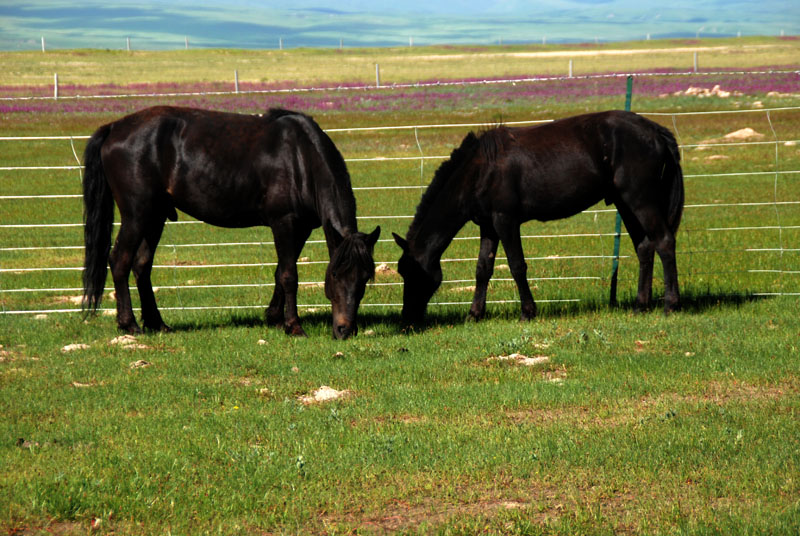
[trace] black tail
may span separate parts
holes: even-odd
[[[110,132],[110,125],[105,125],[97,130],[90,139],[84,151],[84,170],[83,181],[85,257],[83,275],[83,310],[88,314],[96,311],[101,301],[108,269],[108,260],[111,244],[111,238],[114,216],[114,202],[101,161],[101,148]]]
[[[662,178],[666,204],[666,208],[667,223],[673,234],[677,232],[681,220],[684,204],[684,184],[682,170],[680,163],[680,153],[677,142],[674,136],[668,129],[659,126],[659,133],[670,153],[666,156]]]

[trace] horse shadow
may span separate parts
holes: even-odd
[[[379,327],[384,334],[388,325],[390,334],[408,334],[421,333],[429,329],[463,324],[467,317],[467,310],[454,307],[439,309],[430,306],[424,325],[403,326],[400,307],[386,311],[371,310],[358,313],[359,334]],[[770,299],[771,296],[755,295],[747,292],[731,293],[701,292],[686,292],[681,297],[681,314],[702,314],[712,310],[733,308]],[[567,319],[611,310],[634,312],[635,296],[620,299],[618,306],[610,306],[607,300],[599,298],[561,304],[541,304],[538,319]],[[283,330],[278,326],[268,326],[262,311],[258,313],[235,312],[229,317],[218,317],[196,320],[174,321],[171,326],[173,332],[185,332],[231,328],[261,328],[267,330]],[[331,325],[330,311],[319,311],[303,314],[303,325],[308,327],[308,334],[330,335]],[[506,306],[488,310],[486,318],[517,321],[519,317],[519,307]],[[649,309],[639,314],[663,314],[657,298]]]
[[[663,297],[654,299],[647,310],[634,313],[635,296],[620,299],[618,305],[613,306],[609,304],[607,298],[591,298],[577,302],[559,303],[541,303],[537,319],[565,319],[574,318],[587,314],[600,313],[613,310],[635,314],[662,314]],[[720,293],[714,292],[690,292],[681,295],[680,314],[702,314],[712,310],[735,308],[748,304],[770,299],[771,296],[756,295],[748,292]],[[431,328],[447,326],[465,322],[468,311],[452,308],[437,311],[429,309],[424,324],[411,328],[400,326],[400,331],[411,333],[424,331]],[[501,308],[487,310],[486,319],[503,319],[511,321],[519,320],[520,308],[506,305]],[[398,315],[397,322],[403,324]]]

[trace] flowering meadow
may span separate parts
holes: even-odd
[[[282,107],[311,113],[337,111],[360,112],[383,112],[441,110],[457,111],[474,108],[505,109],[571,104],[599,98],[618,98],[625,93],[626,76],[613,73],[568,78],[544,77],[526,74],[501,78],[440,80],[423,80],[417,85],[370,87],[359,84],[329,84],[321,82],[313,87],[292,87],[292,83],[272,84],[241,83],[239,94],[234,93],[231,83],[152,84],[85,86],[59,85],[59,99],[52,98],[52,88],[15,86],[0,87],[0,114],[71,114],[94,113],[125,114],[156,103],[251,113],[259,113],[270,107]],[[800,95],[800,72],[782,70],[775,73],[765,68],[747,72],[683,73],[645,72],[635,75],[635,94],[637,98],[661,98],[687,92],[690,88],[711,89],[717,87],[735,97],[794,98]],[[723,106],[731,104],[720,98],[717,102]]]

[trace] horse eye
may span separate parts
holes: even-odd
[[[336,271],[332,271],[331,274],[334,279],[338,278],[337,277],[337,273]]]

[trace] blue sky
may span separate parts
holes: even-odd
[[[310,0],[272,2],[252,0],[141,0],[137,1],[85,0],[2,0],[0,7],[0,50],[37,49],[43,35],[51,48],[124,48],[128,36],[139,49],[183,48],[186,37],[194,47],[276,48],[281,40],[285,47],[392,46],[435,44],[485,44],[529,42],[583,42],[643,39],[648,33],[654,38],[743,35],[795,35],[800,33],[800,1],[674,0],[669,2],[642,0],[481,0],[450,1],[406,0],[402,2],[382,0],[341,0],[335,3]]]

